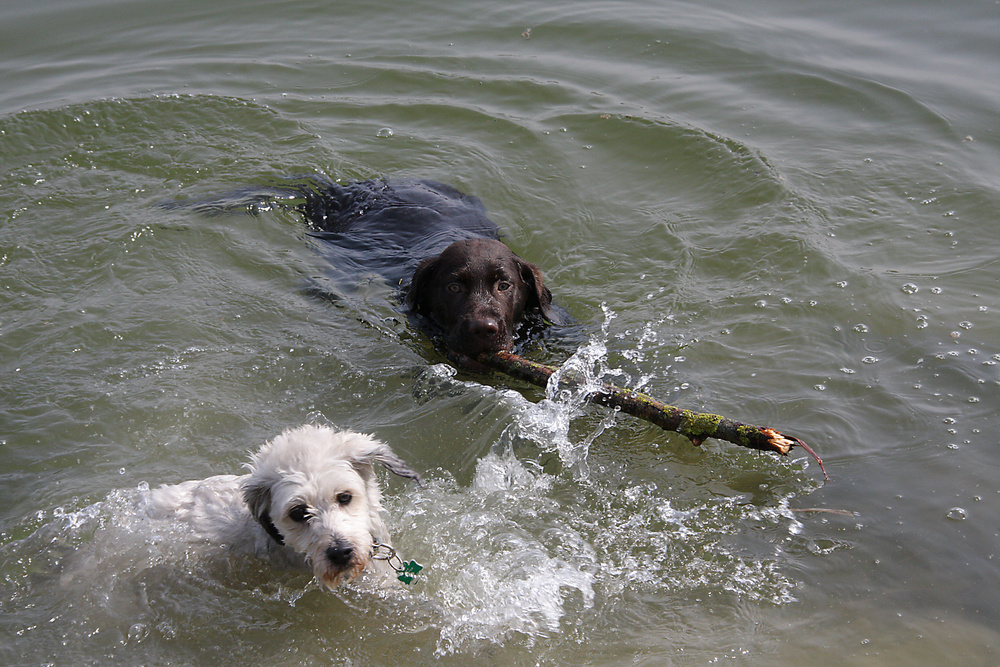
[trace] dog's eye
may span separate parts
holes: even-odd
[[[497,283],[496,288],[497,286],[498,291],[504,292],[510,290],[513,286],[511,282],[501,280]]]
[[[455,282],[448,284],[447,288],[449,292],[454,293],[459,293],[462,289],[461,285]]]
[[[307,506],[305,505],[296,505],[289,510],[288,517],[293,521],[299,523],[307,521],[311,515]]]
[[[351,502],[353,497],[350,492],[340,492],[336,498],[337,502],[341,505],[347,505]]]

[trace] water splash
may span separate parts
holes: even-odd
[[[574,419],[584,414],[585,408],[589,407],[588,397],[598,389],[602,371],[600,367],[606,357],[607,351],[605,344],[597,340],[593,340],[581,348],[551,376],[546,388],[546,398],[536,404],[527,404],[524,410],[517,414],[506,435],[513,440],[522,439],[532,441],[544,451],[557,451],[562,464],[580,481],[589,477],[587,458],[591,444],[608,427],[614,423],[616,413],[612,413],[601,422],[599,426],[584,437],[574,442],[570,435],[570,428]],[[570,377],[574,380],[564,385],[563,380]]]
[[[467,490],[456,487],[449,479],[433,481],[400,512],[397,543],[415,545],[428,551],[418,556],[433,564],[433,571],[425,580],[424,596],[436,606],[440,633],[436,648],[438,656],[476,648],[484,644],[499,644],[516,636],[530,644],[557,631],[571,607],[590,608],[594,601],[593,579],[596,561],[592,547],[566,520],[567,509],[552,494],[556,478],[519,461],[511,451],[490,453],[479,461],[472,484]],[[429,544],[425,536],[435,535]]]
[[[603,377],[622,374],[620,370],[607,368],[607,343],[609,326],[617,315],[605,305],[601,305],[605,318],[600,335],[591,337],[590,341],[582,346],[550,377],[545,390],[545,399],[537,404],[528,404],[524,410],[517,414],[508,435],[513,438],[522,438],[534,442],[545,451],[557,451],[562,463],[581,482],[589,477],[587,459],[590,447],[596,438],[615,422],[616,412],[612,412],[591,432],[574,443],[570,436],[571,422],[592,407],[587,398],[600,389]]]
[[[462,489],[449,477],[432,479],[415,496],[390,498],[387,502],[397,546],[430,567],[415,592],[436,609],[428,624],[438,627],[437,656],[479,652],[484,646],[514,643],[532,646],[544,638],[573,631],[580,618],[613,603],[629,590],[683,602],[701,596],[728,596],[757,603],[781,605],[793,602],[798,583],[784,573],[782,551],[809,549],[809,539],[783,496],[776,507],[758,507],[742,498],[676,499],[653,483],[631,483],[620,476],[614,481],[596,473],[583,483],[564,473],[548,474],[538,464],[518,458],[510,448],[498,448],[479,460],[471,486]]]

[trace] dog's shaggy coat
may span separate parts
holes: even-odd
[[[159,487],[150,493],[149,510],[153,516],[171,516],[188,524],[198,537],[206,541],[287,564],[310,566],[318,582],[330,588],[374,565],[387,574],[391,571],[385,560],[372,560],[378,545],[391,546],[390,537],[381,516],[381,494],[372,464],[379,463],[397,475],[419,481],[419,476],[385,444],[362,434],[310,424],[283,432],[252,456],[249,475],[224,475]]]

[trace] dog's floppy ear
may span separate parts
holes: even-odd
[[[414,480],[418,485],[422,485],[419,474],[391,450],[389,446],[369,436],[362,436],[366,441],[366,445],[354,451],[353,464],[362,476],[366,478],[372,474],[372,465],[376,462],[381,464],[391,472],[404,478]]]
[[[247,505],[253,517],[257,520],[264,513],[269,511],[271,500],[271,485],[264,480],[255,477],[251,477],[242,485],[243,498]]]
[[[267,534],[280,544],[284,544],[284,539],[272,521],[270,513],[272,481],[253,475],[242,486],[243,497],[254,519],[258,521]]]
[[[406,305],[415,313],[419,313],[424,310],[425,297],[428,284],[435,271],[437,263],[438,257],[433,257],[424,260],[418,265],[411,280],[405,300]]]
[[[381,444],[373,453],[372,460],[381,464],[389,471],[399,476],[415,481],[418,486],[422,486],[422,482],[418,473],[399,457],[385,444]]]
[[[563,319],[557,309],[552,306],[552,294],[544,284],[542,273],[539,267],[518,257],[518,263],[522,279],[529,289],[528,310],[537,309],[548,322],[557,325],[564,324]]]

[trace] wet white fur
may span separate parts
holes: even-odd
[[[318,582],[330,588],[370,567],[391,574],[385,560],[372,560],[373,540],[389,545],[390,537],[381,515],[381,494],[372,463],[379,462],[398,475],[417,480],[419,476],[382,443],[367,435],[310,424],[283,432],[252,456],[249,475],[222,475],[160,487],[150,492],[149,513],[161,517],[171,516],[188,524],[200,539],[287,564],[310,566]],[[353,553],[347,563],[330,560],[329,547],[349,545]],[[289,513],[297,506],[308,508],[308,519],[296,522]],[[283,546],[264,529],[269,518],[281,536]]]

